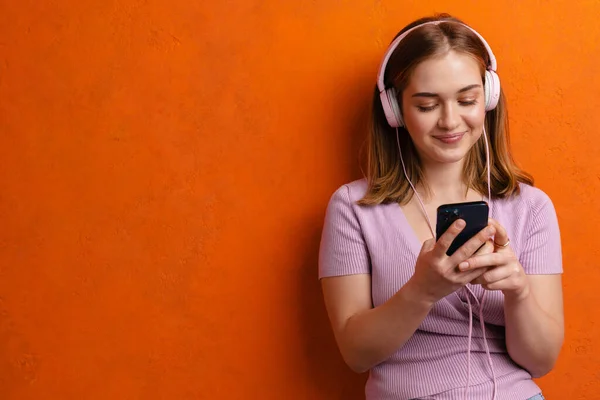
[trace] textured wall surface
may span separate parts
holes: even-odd
[[[514,154],[555,202],[563,234],[565,270],[566,344],[556,369],[540,381],[549,399],[600,399],[600,325],[596,308],[600,302],[600,248],[597,237],[600,178],[598,135],[600,81],[597,75],[600,3],[589,1],[333,1],[268,1],[96,0],[66,1],[0,0],[0,398],[4,400],[58,399],[362,399],[364,376],[356,376],[343,365],[329,329],[316,276],[317,251],[326,202],[336,186],[361,176],[356,161],[380,56],[393,35],[412,19],[436,11],[448,11],[466,20],[487,37],[499,60],[499,72],[509,100]]]

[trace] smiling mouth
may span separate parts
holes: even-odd
[[[444,143],[454,143],[460,141],[462,138],[466,133],[467,132],[459,132],[461,133],[457,133],[439,136],[435,136],[433,137]]]

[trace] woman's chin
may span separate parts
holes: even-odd
[[[436,163],[447,164],[452,164],[463,161],[469,152],[462,149],[454,149],[450,150],[437,151],[432,158]]]

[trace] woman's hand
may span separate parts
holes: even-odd
[[[496,233],[494,240],[495,246],[495,252],[486,254],[477,254],[460,263],[459,270],[466,272],[473,272],[479,270],[484,270],[482,274],[470,283],[481,284],[484,289],[491,290],[501,290],[506,297],[510,297],[519,300],[529,295],[529,282],[524,270],[510,246],[508,237],[505,229],[496,221],[490,218],[490,224],[495,227]]]
[[[443,234],[437,242],[433,239],[426,241],[422,247],[416,263],[414,275],[407,284],[412,286],[414,294],[427,302],[432,304],[478,278],[487,271],[488,267],[482,266],[474,269],[470,268],[465,271],[460,271],[457,266],[462,262],[474,256],[482,257],[493,254],[489,242],[490,238],[496,233],[496,227],[491,223],[448,257],[446,253],[452,242],[465,226],[465,222],[459,219],[453,223],[449,229]]]

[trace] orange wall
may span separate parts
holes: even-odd
[[[549,399],[600,399],[600,325],[595,307],[600,303],[600,247],[594,234],[600,224],[597,197],[600,193],[598,80],[599,3],[557,0],[544,8],[539,1],[401,1],[186,1],[178,0],[66,1],[0,1],[0,399],[361,399],[364,379],[345,368],[333,343],[316,278],[317,251],[326,202],[336,186],[360,176],[356,161],[378,63],[386,44],[401,26],[422,14],[446,10],[466,20],[488,38],[499,60],[499,72],[509,99],[515,156],[556,203],[563,235],[565,264],[566,344],[555,372],[540,381]]]

